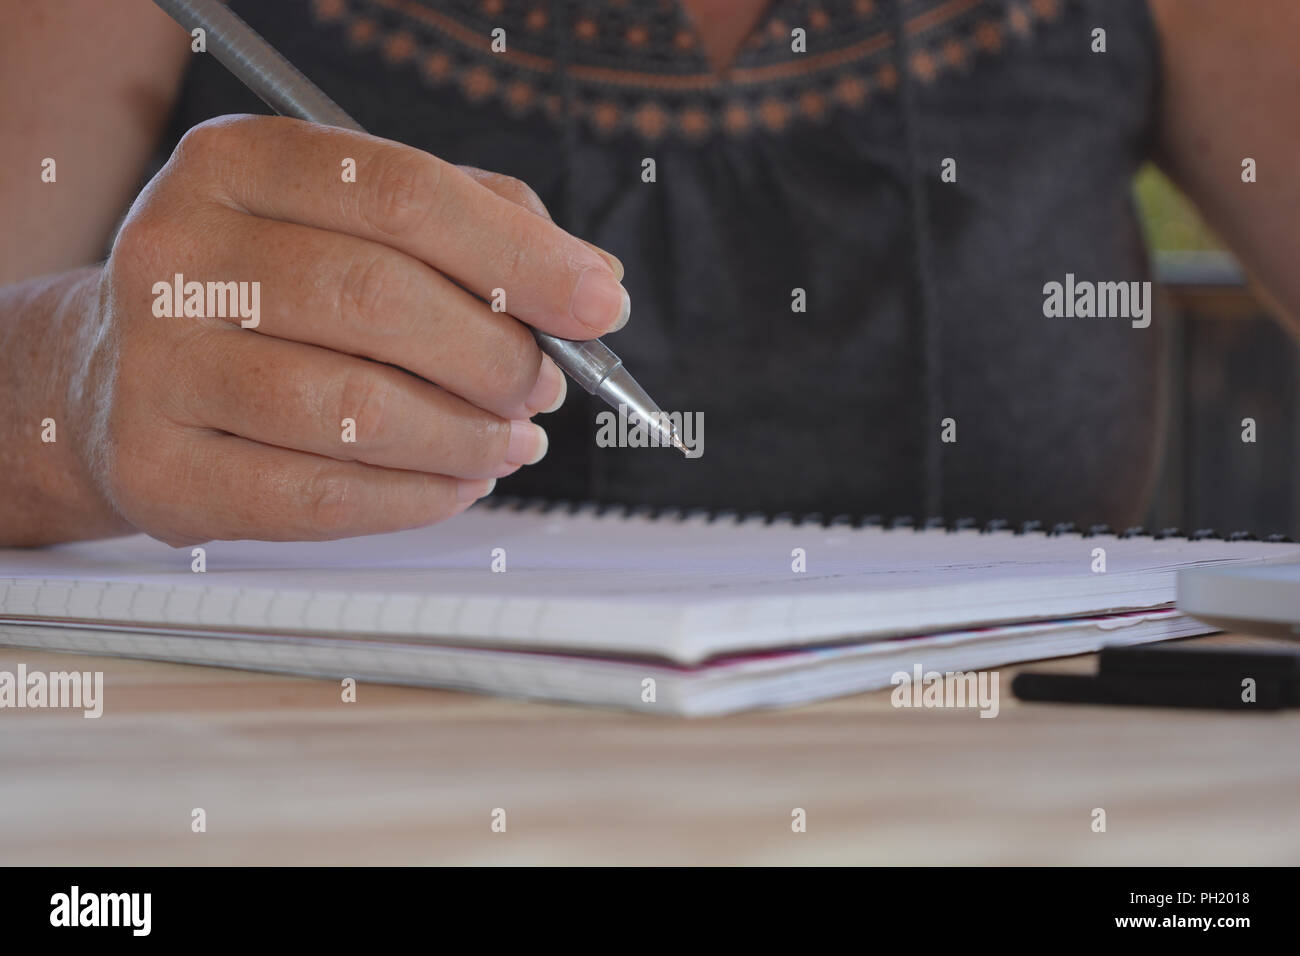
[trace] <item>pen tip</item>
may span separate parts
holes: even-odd
[[[686,456],[689,457],[689,450],[674,431],[671,435],[670,439],[673,446],[680,451]]]

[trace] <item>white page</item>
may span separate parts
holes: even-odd
[[[394,534],[320,543],[213,542],[206,545],[206,574],[192,573],[190,549],[175,549],[141,536],[32,551],[0,550],[0,616],[145,623],[307,633],[423,635],[475,645],[552,648],[659,656],[688,664],[729,651],[1162,606],[1173,602],[1176,569],[1232,561],[1281,560],[1300,557],[1295,545],[1169,539],[886,531],[814,526],[654,521],[648,519],[512,512],[479,507],[439,526]],[[1094,573],[1092,551],[1106,548],[1106,573]],[[795,547],[806,553],[807,572],[791,571]],[[495,548],[505,551],[506,573],[491,571]]]
[[[660,715],[716,715],[762,707],[784,707],[888,686],[895,672],[987,669],[1018,661],[1096,651],[1102,646],[1141,643],[1209,632],[1212,628],[1169,609],[1063,622],[1018,625],[735,658],[694,668],[659,663],[455,647],[404,644],[395,639],[364,643],[356,639],[258,635],[241,632],[188,632],[180,630],[116,631],[102,625],[62,626],[0,623],[0,643],[76,653],[136,657],[359,681],[433,686],[519,697],[608,706]],[[644,678],[656,680],[656,700],[643,700]]]

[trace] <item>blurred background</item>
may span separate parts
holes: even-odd
[[[1248,286],[1240,267],[1179,191],[1150,164],[1138,175],[1135,186],[1155,269],[1172,321],[1170,418],[1162,473],[1146,525],[1158,528],[1177,527],[1188,533],[1209,527],[1226,536],[1232,532],[1279,533],[1300,539],[1300,350]],[[1256,421],[1256,443],[1243,445],[1241,439],[1245,417]]]

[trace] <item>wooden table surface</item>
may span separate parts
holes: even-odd
[[[342,703],[338,682],[181,665],[0,648],[0,670],[103,670],[105,716],[89,721],[78,711],[0,710],[0,864],[1297,864],[1300,855],[1300,711],[1250,714],[1017,703],[1008,690],[1015,668],[1001,669],[1001,715],[984,720],[973,710],[893,709],[887,690],[791,710],[691,721],[427,690],[362,684],[355,704]],[[1090,669],[1093,657],[1034,664],[1041,669]],[[806,810],[807,832],[791,832],[791,811]],[[191,832],[192,809],[206,811],[206,833]],[[1106,833],[1092,832],[1092,810],[1106,809]],[[495,808],[505,809],[506,832],[491,832]]]

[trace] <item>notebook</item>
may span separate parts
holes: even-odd
[[[174,549],[142,536],[29,551],[0,551],[0,643],[390,682],[432,685],[679,714],[710,714],[797,703],[882,686],[900,669],[959,670],[1207,632],[1212,628],[1173,611],[1176,571],[1203,566],[1296,560],[1300,550],[1290,543],[977,529],[901,528],[782,518],[483,502],[453,520],[425,529],[324,543],[212,542],[205,546],[205,571],[195,572],[191,549]]]

